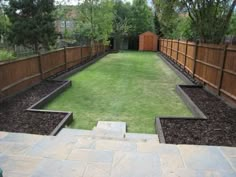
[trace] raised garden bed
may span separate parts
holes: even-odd
[[[108,53],[104,53],[106,54],[96,56],[96,58],[92,59],[88,59],[83,63],[75,66],[65,71],[58,73],[54,75],[49,78],[51,80],[44,81],[37,85],[14,96],[5,99],[0,101],[0,131],[14,132],[27,133],[47,135],[55,135],[66,125],[71,123],[73,119],[73,115],[72,112],[56,111],[39,109],[42,107],[55,97],[66,89],[71,86],[71,81],[61,81],[66,77],[87,67],[100,59]]]
[[[2,101],[0,104],[0,130],[3,131],[14,132],[29,133],[47,135],[54,135],[67,123],[72,119],[71,113],[67,112],[50,111],[37,109],[70,85],[70,82],[66,81],[45,81],[28,90],[15,96]]]
[[[161,143],[180,144],[186,144],[209,145],[232,146],[236,146],[236,133],[235,129],[236,125],[236,110],[228,105],[220,99],[206,91],[201,87],[187,86],[179,86],[185,94],[183,95],[187,95],[188,99],[184,98],[182,99],[188,103],[189,99],[195,106],[199,108],[206,118],[201,116],[193,118],[178,117],[174,118],[161,117],[156,119],[156,128],[158,132]]]

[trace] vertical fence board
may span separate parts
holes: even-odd
[[[180,65],[194,77],[199,81],[206,85],[210,90],[219,95],[225,96],[235,103],[236,103],[236,46],[230,45],[224,50],[225,45],[207,44],[199,44],[192,42],[181,41],[181,40],[175,41],[177,40],[160,39],[160,51],[172,59],[178,64]]]
[[[87,46],[82,47],[71,47],[58,50],[23,59],[16,60],[8,63],[0,64],[0,99],[18,92],[40,82],[40,81],[49,77],[59,72],[66,70],[66,69],[82,63],[82,57],[84,61],[86,61],[91,58],[90,54],[91,48]],[[100,55],[105,51],[107,46],[96,44],[95,50],[92,56],[96,56],[100,49]]]

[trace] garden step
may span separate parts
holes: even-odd
[[[112,139],[125,141],[138,142],[143,142],[150,141],[159,142],[158,135],[156,134],[152,134],[134,133],[126,133],[122,134],[115,132],[113,132],[102,129],[95,127],[94,130],[86,130],[78,129],[64,128],[59,132],[57,136],[59,137],[64,136],[71,137],[69,136],[82,137],[80,136],[87,137],[91,137],[95,139]]]
[[[118,131],[114,131],[101,128],[95,127],[94,127],[92,131],[92,136],[96,137],[105,138],[119,138],[117,139],[123,138],[125,137],[125,133]]]
[[[90,130],[76,129],[68,128],[64,128],[56,135],[59,136],[90,136],[92,133],[92,131]]]
[[[127,133],[125,134],[125,138],[126,140],[135,141],[155,141],[159,142],[159,139],[157,134],[152,134],[136,133]]]
[[[123,134],[126,133],[126,124],[125,122],[107,121],[98,121],[96,128],[97,126],[97,128],[109,131],[115,132],[119,132]]]

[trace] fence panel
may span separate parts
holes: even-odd
[[[188,46],[186,52],[186,56],[185,61],[186,59],[185,64],[185,69],[192,74],[193,74],[194,60],[196,47],[196,43],[190,42],[188,42]]]
[[[185,41],[179,41],[179,45],[178,58],[178,63],[183,66],[184,66],[186,53],[186,48],[187,46]]]
[[[7,96],[12,93],[14,93],[27,87],[30,85],[36,84],[36,83],[40,82],[41,78],[41,75],[39,67],[39,60],[38,56],[34,56],[26,59],[19,60],[1,65],[0,66],[0,98]]]
[[[171,54],[171,40],[167,40],[167,56],[169,56],[170,58]]]
[[[48,53],[42,54],[40,58],[41,58],[41,65],[43,74],[43,78],[47,78],[55,74],[64,70],[65,68],[65,54],[63,49],[61,49]]]
[[[234,98],[235,101],[236,99],[236,46],[234,46],[230,45],[232,46],[228,46],[226,55],[224,69],[223,71],[222,86],[220,91],[225,95],[228,97]]]
[[[178,40],[173,40],[172,43],[172,47],[171,51],[172,49],[171,54],[171,58],[176,61],[177,60],[177,56],[178,44]]]
[[[169,57],[174,60],[180,65],[194,77],[200,81],[212,91],[225,98],[229,99],[235,103],[236,103],[236,46],[231,45],[226,48],[226,45],[206,44],[198,44],[193,42],[183,41],[170,40],[164,39],[160,39],[160,51]]]
[[[70,68],[81,63],[82,62],[81,55],[81,48],[79,47],[68,47],[70,48],[66,48],[66,56],[67,68]]]

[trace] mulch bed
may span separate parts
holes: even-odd
[[[176,119],[161,119],[162,128],[166,143],[177,144],[187,144],[208,145],[231,146],[236,146],[236,109],[232,108],[218,98],[207,92],[201,88],[182,88],[185,92],[206,116],[208,120],[198,120]]]
[[[34,112],[30,112],[25,110],[44,97],[63,84],[63,82],[55,82],[45,81],[37,85],[26,91],[14,97],[6,99],[0,103],[0,131],[16,132],[49,135],[56,127],[62,120],[66,115],[62,113],[56,113]]]

